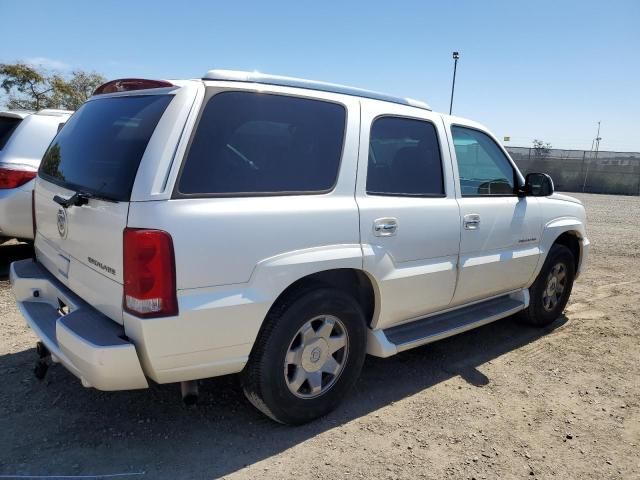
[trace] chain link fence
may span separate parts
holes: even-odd
[[[540,149],[521,147],[505,147],[523,174],[534,172],[548,173],[553,179],[556,189],[561,191],[635,195],[640,195],[640,152],[621,152],[601,151],[597,153],[593,151],[550,149]]]

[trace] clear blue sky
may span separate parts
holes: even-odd
[[[485,123],[499,136],[511,135],[511,145],[528,145],[537,137],[561,148],[590,148],[598,120],[602,120],[601,149],[640,151],[640,1],[441,1],[284,1],[280,2],[224,1],[67,1],[3,0],[0,5],[3,40],[0,61],[26,60],[64,70],[76,68],[98,71],[109,78],[136,76],[155,78],[199,78],[210,68],[246,69],[342,83],[425,100],[437,111],[448,111],[452,69],[451,51],[461,51],[453,113]]]

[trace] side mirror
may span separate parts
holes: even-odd
[[[553,181],[549,175],[544,173],[528,173],[526,177],[524,190],[526,195],[535,196],[548,196],[554,194],[554,186]]]

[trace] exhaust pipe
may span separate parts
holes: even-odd
[[[33,371],[35,376],[38,380],[43,380],[47,373],[51,359],[51,354],[47,347],[42,342],[38,341],[36,345],[36,351],[39,358],[37,361]]]
[[[198,384],[196,380],[180,382],[181,387],[181,391],[183,402],[188,406],[192,406],[197,404],[198,400]]]
[[[43,342],[39,341],[36,344],[36,351],[40,359],[44,359],[51,356],[51,354],[47,347],[45,346]]]

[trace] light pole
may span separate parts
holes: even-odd
[[[595,139],[596,145],[595,155],[595,159],[597,160],[599,149],[599,144],[602,139],[600,136],[600,126],[601,122],[599,120],[598,123],[597,135]]]
[[[457,62],[459,58],[460,57],[459,52],[455,51],[453,52],[454,66],[453,77],[451,94],[450,107],[449,113],[451,116],[452,110],[453,99],[454,95],[455,83],[456,76]]]
[[[597,161],[599,149],[599,144],[602,139],[600,136],[600,126],[601,122],[598,120],[598,126],[596,138],[592,142],[591,153],[593,153],[594,145],[595,143],[595,157],[592,157],[587,165],[587,167],[584,178],[583,185],[583,193],[585,192],[586,184],[589,171],[590,164],[592,159]]]

